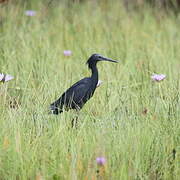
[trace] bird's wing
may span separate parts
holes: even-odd
[[[62,112],[63,105],[68,106],[72,107],[70,108],[76,108],[71,106],[76,106],[82,107],[82,106],[92,95],[92,93],[90,93],[95,91],[93,90],[92,89],[92,83],[90,78],[85,78],[77,82],[73,85],[65,92],[62,95],[59,99],[52,103],[50,109],[54,111],[56,110],[58,113],[58,106],[61,112]]]
[[[83,84],[87,86],[87,84],[91,84],[91,79],[87,77],[85,78],[84,78],[80,80],[71,86],[67,91],[72,88],[74,88],[78,86]]]
[[[79,103],[81,101],[85,98],[89,98],[90,95],[91,97],[91,85],[92,87],[91,79],[89,78],[85,78],[72,85],[64,94],[65,97],[66,95],[67,101],[69,101],[71,97],[72,99],[75,103]]]

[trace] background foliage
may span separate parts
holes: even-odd
[[[179,15],[170,11],[161,11],[157,8],[153,8],[146,4],[140,9],[129,11],[118,1],[86,1],[82,3],[67,3],[67,1],[53,1],[48,5],[49,1],[37,1],[12,1],[0,3],[0,71],[15,76],[14,80],[0,85],[0,179],[115,179],[137,179],[164,179],[170,180],[178,178],[180,171],[179,166],[180,104],[180,60],[179,48],[180,44],[180,32]],[[98,67],[103,84],[96,91],[94,96],[84,107],[78,115],[78,129],[71,128],[71,121],[76,115],[74,111],[65,112],[59,116],[55,116],[48,113],[49,104],[55,100],[69,86],[81,78],[89,75],[85,62],[90,55],[97,52],[105,56],[120,60],[119,64],[99,63]],[[152,81],[151,77],[153,73],[162,73],[166,75],[166,80],[159,82]],[[105,157],[106,163],[102,166],[97,165],[96,158],[100,156]],[[36,16],[26,16],[25,10],[36,10]],[[63,51],[68,49],[72,51],[72,55],[68,57],[64,56]]]

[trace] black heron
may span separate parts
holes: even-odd
[[[91,77],[88,77],[84,78],[77,82],[64,92],[61,97],[54,102],[50,105],[50,108],[53,114],[57,114],[56,115],[63,112],[63,107],[64,105],[64,109],[67,110],[71,109],[80,110],[87,101],[92,97],[97,86],[98,80],[98,70],[96,66],[98,61],[107,61],[117,63],[118,61],[107,58],[99,54],[94,54],[90,56],[87,62],[89,69],[91,69],[92,73]]]

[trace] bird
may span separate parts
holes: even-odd
[[[98,74],[97,63],[101,61],[107,61],[115,63],[119,63],[117,62],[119,61],[108,58],[107,58],[99,54],[92,54],[88,59],[86,63],[91,71],[91,75],[90,77],[86,77],[82,79],[74,84],[61,95],[59,99],[58,99],[54,102],[50,104],[50,109],[52,113],[53,114],[57,115],[63,112],[63,110],[67,111],[71,109],[73,109],[77,111],[79,111],[84,105],[93,95],[97,87],[98,81]]]

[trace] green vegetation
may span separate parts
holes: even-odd
[[[34,16],[26,16],[25,12],[29,7],[17,5],[0,5],[0,73],[6,73],[14,76],[15,80],[0,84],[0,179],[6,180],[15,179],[51,179],[55,180],[62,179],[78,179],[137,180],[177,180],[180,174],[179,161],[180,127],[179,123],[180,117],[180,55],[179,51],[180,43],[180,27],[179,18],[172,15],[167,15],[162,12],[158,12],[147,7],[138,12],[128,12],[118,3],[101,3],[97,4],[91,3],[74,4],[68,7],[64,4],[51,4],[48,8],[42,3],[34,4],[30,7],[38,13]],[[85,63],[87,59],[92,53],[99,53],[111,58],[120,60],[119,64],[113,64],[104,62],[98,64],[99,74],[103,83],[96,91],[94,96],[79,113],[78,128],[71,128],[71,121],[77,114],[72,111],[66,112],[58,116],[48,114],[49,104],[59,97],[64,90],[79,79],[90,74]],[[160,82],[152,81],[151,76],[154,73],[166,75],[166,79]],[[104,166],[96,165],[96,158],[100,156],[106,157],[106,162]],[[72,55],[68,57],[64,56],[63,51],[68,49],[72,51]]]

